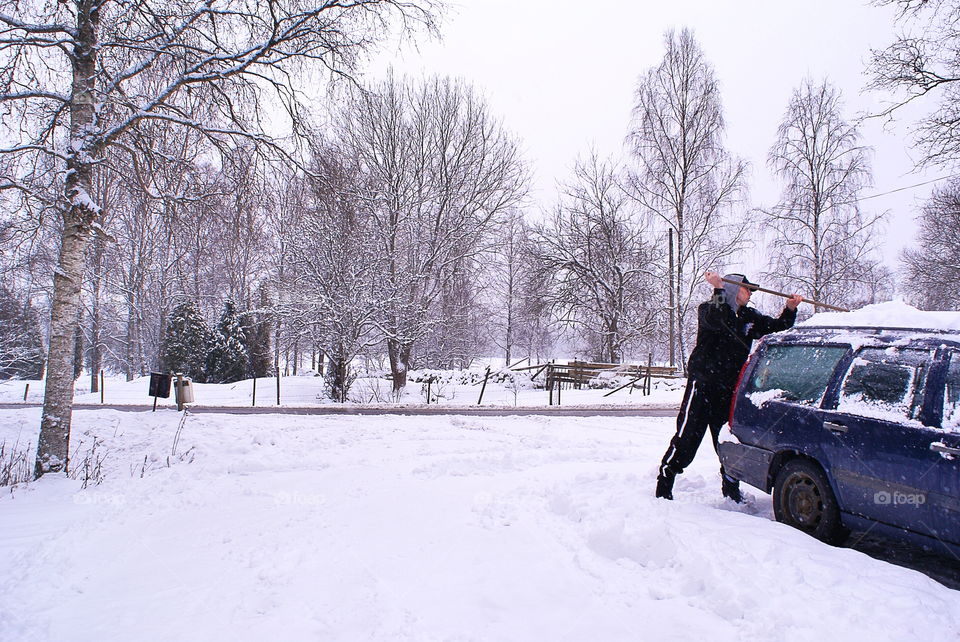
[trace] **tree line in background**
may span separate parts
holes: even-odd
[[[360,356],[385,355],[395,388],[401,389],[411,366],[442,368],[467,365],[476,356],[500,350],[508,359],[551,356],[557,342],[567,340],[585,357],[613,363],[650,352],[666,360],[670,323],[680,366],[696,326],[689,312],[696,304],[702,270],[723,264],[761,230],[743,209],[745,164],[724,151],[722,106],[713,71],[690,31],[668,32],[664,60],[641,78],[628,136],[631,158],[621,165],[591,153],[577,161],[571,177],[562,183],[554,210],[534,224],[526,215],[527,172],[517,145],[471,86],[449,78],[400,79],[391,75],[370,87],[346,90],[331,99],[328,129],[314,132],[302,165],[270,163],[253,143],[224,146],[213,157],[202,134],[155,138],[150,154],[120,170],[124,158],[108,159],[94,175],[91,197],[100,205],[101,228],[88,247],[78,337],[84,366],[94,374],[104,367],[133,379],[157,368],[182,371],[198,381],[223,381],[297,370],[309,354],[311,368],[325,370],[332,398],[345,401],[353,377],[349,366]],[[851,303],[878,274],[866,242],[878,216],[861,221],[857,192],[869,179],[869,169],[854,126],[843,120],[836,89],[806,80],[792,99],[771,155],[771,167],[787,181],[783,202],[761,215],[773,237],[772,274],[829,302]],[[39,274],[53,264],[54,230],[28,227],[35,219],[12,219],[8,233],[33,240],[15,253],[29,284],[44,284]],[[214,331],[206,327],[222,308],[223,316]]]
[[[913,125],[913,146],[920,151],[920,167],[955,171],[960,154],[960,60],[960,3],[956,0],[873,0],[877,5],[894,7],[898,10],[899,34],[888,47],[871,52],[871,87],[890,96],[889,104],[877,117],[894,118],[905,105],[920,101],[931,109]],[[960,186],[960,177],[954,175],[945,183],[937,186],[922,207],[917,217],[919,229],[915,246],[904,251],[902,256],[905,296],[924,309],[960,309]]]
[[[767,161],[784,186],[779,203],[752,211],[747,205],[747,166],[726,150],[722,100],[713,69],[690,30],[666,32],[663,59],[639,77],[623,161],[586,153],[562,182],[554,206],[538,212],[527,196],[529,173],[518,142],[469,83],[446,77],[404,78],[390,73],[377,83],[332,83],[322,111],[306,109],[300,83],[316,80],[316,67],[351,78],[362,53],[393,30],[433,29],[435,3],[364,0],[348,3],[231,4],[229,11],[212,12],[205,4],[70,2],[51,6],[0,0],[0,93],[11,146],[0,150],[0,240],[3,244],[0,307],[0,377],[42,373],[46,351],[48,376],[38,471],[63,467],[72,383],[83,367],[121,372],[131,379],[160,368],[183,371],[198,381],[228,381],[309,366],[324,373],[331,398],[346,401],[359,357],[382,363],[399,392],[411,368],[467,366],[474,357],[500,351],[509,361],[548,358],[558,349],[610,363],[648,355],[682,365],[692,342],[704,268],[722,269],[759,238],[769,247],[767,278],[826,302],[854,307],[888,297],[891,275],[872,252],[882,215],[861,209],[861,191],[870,184],[869,151],[829,80],[803,79],[790,100]],[[874,56],[875,86],[925,92],[952,81],[927,64],[956,70],[955,2],[877,1],[901,6],[903,20],[928,18],[945,32],[939,42],[904,38]],[[956,253],[955,230],[940,223],[958,208],[956,185],[938,190],[924,211],[921,237],[951,258]],[[903,263],[921,286],[908,294],[930,306],[957,266],[908,251]],[[952,100],[917,131],[930,163],[952,160]],[[284,115],[292,134],[282,141],[266,131],[267,113]]]

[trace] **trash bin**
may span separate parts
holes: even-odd
[[[184,379],[181,381],[175,381],[173,382],[175,390],[177,403],[179,404],[194,403],[194,394],[191,380]]]

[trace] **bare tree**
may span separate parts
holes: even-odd
[[[867,148],[861,145],[858,129],[842,117],[840,92],[825,80],[817,84],[808,78],[794,91],[768,158],[770,167],[785,184],[781,202],[765,213],[765,223],[773,232],[771,252],[771,276],[789,289],[799,289],[818,301],[835,304],[850,304],[857,295],[857,289],[874,279],[871,255],[878,224],[883,215],[864,215],[860,210],[858,198],[860,191],[871,179]]]
[[[723,146],[724,124],[720,92],[713,70],[690,30],[684,29],[678,33],[668,30],[664,40],[666,51],[661,63],[644,74],[636,90],[632,124],[627,139],[636,162],[632,185],[634,195],[648,210],[659,216],[667,227],[673,229],[676,242],[676,258],[673,275],[663,274],[673,285],[675,298],[676,340],[679,354],[683,355],[695,329],[696,314],[689,314],[705,269],[719,269],[731,255],[740,250],[747,231],[746,221],[735,216],[734,209],[742,195],[745,170],[744,162],[731,158]]]
[[[376,198],[375,215],[379,249],[383,258],[384,316],[382,321],[395,391],[404,387],[414,348],[438,321],[429,314],[464,261],[482,251],[482,240],[496,220],[517,204],[526,192],[526,174],[517,143],[492,116],[482,98],[466,84],[446,78],[432,77],[418,83],[399,81],[392,76],[369,91],[354,93],[341,127],[345,140],[368,173]]]
[[[514,357],[521,323],[523,304],[521,293],[523,274],[526,263],[525,258],[529,229],[520,210],[508,211],[502,223],[497,229],[497,241],[492,244],[486,258],[488,283],[490,287],[486,294],[486,306],[491,312],[490,332],[492,342],[503,351],[506,362],[508,366]]]
[[[227,281],[227,291],[234,300],[242,302],[245,309],[251,307],[254,293],[259,284],[258,279],[266,265],[265,220],[265,208],[267,204],[266,169],[252,144],[244,144],[226,157],[222,173],[222,184],[225,195],[222,201],[217,234],[223,260],[222,265]]]
[[[87,315],[88,362],[90,370],[90,392],[99,392],[99,372],[103,366],[106,344],[105,330],[108,289],[108,270],[111,245],[116,240],[99,233],[93,238],[88,251],[88,261],[89,269],[87,282],[88,294],[86,309]],[[109,227],[113,212],[123,199],[122,179],[114,172],[107,170],[96,173],[93,181],[94,199],[101,204],[101,221],[104,227]]]
[[[454,263],[450,270],[450,275],[444,280],[439,293],[428,311],[429,317],[433,322],[430,332],[425,335],[418,349],[417,367],[445,369],[468,368],[473,359],[487,347],[488,317],[481,298],[483,272],[479,257],[470,257]]]
[[[48,318],[51,283],[50,276],[57,263],[57,240],[62,232],[62,224],[52,206],[58,201],[50,186],[36,185],[42,197],[37,199],[27,199],[13,190],[0,190],[0,246],[3,250],[0,254],[0,284],[11,290],[22,293],[33,305],[38,317],[44,319]],[[51,159],[45,159],[37,170],[37,174],[43,175]],[[0,154],[0,175],[5,165],[5,159]]]
[[[891,101],[877,116],[891,118],[904,106],[924,97],[935,101],[935,108],[916,125],[913,133],[924,153],[920,164],[934,166],[953,165],[960,156],[960,82],[960,13],[960,3],[956,0],[874,0],[873,4],[880,6],[895,6],[898,10],[898,21],[902,29],[892,43],[884,49],[872,51],[869,71],[871,75],[870,88],[893,93]]]
[[[364,179],[358,164],[331,147],[317,149],[314,155],[314,177],[308,181],[311,198],[304,204],[304,210],[287,241],[289,246],[288,276],[298,297],[296,307],[302,310],[304,323],[316,329],[314,336],[331,361],[326,378],[332,399],[341,402],[347,401],[351,383],[355,375],[350,371],[353,360],[375,344],[382,342],[382,335],[377,330],[382,292],[378,271],[377,246],[371,228],[373,221],[369,208],[370,200],[365,198]]]
[[[0,0],[0,101],[4,110],[4,130],[15,142],[1,151],[0,190],[17,190],[34,200],[45,196],[36,186],[58,186],[59,198],[51,205],[64,220],[52,302],[47,382],[35,473],[64,470],[67,466],[72,400],[72,344],[77,323],[85,254],[89,241],[99,228],[101,208],[91,197],[93,175],[111,146],[136,150],[139,127],[160,120],[174,127],[202,131],[208,142],[218,146],[238,137],[268,144],[257,107],[271,95],[296,118],[300,99],[294,83],[298,70],[309,65],[347,75],[361,52],[374,43],[395,16],[409,29],[412,22],[431,25],[432,0],[350,0],[346,2],[277,0],[255,3],[227,0],[215,7],[208,2],[151,0],[133,3],[110,0],[70,0],[54,3],[37,0]],[[189,107],[194,93],[204,93],[210,109],[196,114]],[[35,171],[46,163],[47,172]]]
[[[487,343],[501,349],[508,365],[524,355],[528,358],[538,360],[551,354],[556,338],[557,329],[551,318],[550,303],[546,294],[552,276],[539,265],[532,228],[518,208],[510,211],[502,222],[494,231],[494,241],[489,245],[484,257],[485,270],[482,275],[481,299],[478,303],[481,313],[487,314],[486,323]]]
[[[954,181],[943,187],[935,190],[924,206],[918,219],[919,229],[915,247],[904,250],[901,257],[910,286],[903,290],[908,299],[924,309],[939,309],[960,310],[960,182]]]
[[[566,325],[572,327],[599,359],[619,364],[627,351],[655,333],[658,315],[662,309],[662,288],[658,288],[656,242],[647,225],[631,208],[631,203],[618,181],[616,168],[592,155],[589,159],[576,163],[573,181],[564,188],[561,201],[551,221],[536,228],[532,250],[549,278],[546,297],[556,317]]]
[[[269,263],[270,281],[269,286],[274,294],[273,315],[272,313],[274,342],[273,367],[279,373],[281,366],[281,356],[286,352],[288,347],[298,340],[297,335],[302,308],[296,305],[296,295],[293,287],[299,271],[291,268],[297,236],[302,233],[304,218],[309,210],[313,198],[309,182],[302,173],[291,167],[280,168],[268,182],[272,195],[267,213],[268,237],[270,241]]]

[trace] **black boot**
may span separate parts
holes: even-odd
[[[722,473],[722,492],[723,496],[730,499],[738,504],[743,502],[743,498],[739,486],[739,481],[731,478]]]
[[[669,500],[673,500],[672,491],[674,480],[674,475],[670,474],[665,474],[661,472],[657,479],[656,493],[656,497]]]

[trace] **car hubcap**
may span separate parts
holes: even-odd
[[[819,489],[814,481],[808,476],[804,474],[794,474],[789,481],[786,502],[787,512],[795,521],[799,525],[804,528],[814,528],[820,521],[823,511],[823,504]]]

